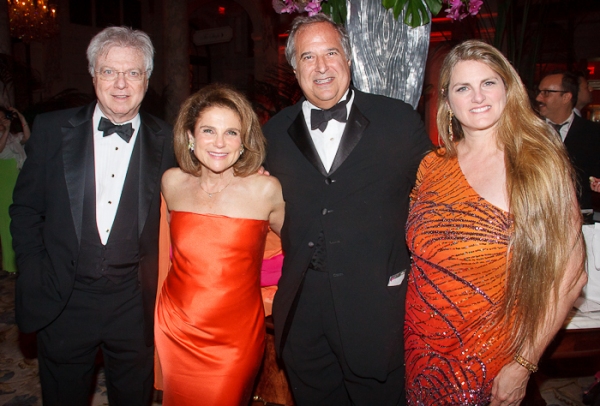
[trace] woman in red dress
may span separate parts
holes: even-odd
[[[265,141],[257,118],[249,102],[241,93],[222,85],[212,85],[204,88],[189,98],[181,108],[174,131],[175,152],[180,167],[167,170],[162,179],[162,192],[168,208],[172,249],[172,264],[159,294],[156,313],[155,340],[163,377],[163,406],[208,405],[247,405],[254,382],[263,357],[265,334],[263,305],[260,290],[260,272],[268,226],[278,233],[283,222],[284,205],[280,183],[275,178],[256,174],[265,156]]]

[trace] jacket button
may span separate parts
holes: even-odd
[[[328,212],[328,211],[325,207],[322,211],[322,215],[326,215]]]
[[[313,246],[314,248],[315,243],[314,245],[314,241],[313,243],[312,241],[308,243],[308,247],[312,248]]]
[[[334,182],[336,182],[330,178],[326,178],[325,181],[326,184],[329,185]]]

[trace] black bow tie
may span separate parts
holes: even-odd
[[[332,118],[339,122],[347,123],[347,110],[346,106],[352,95],[352,91],[349,91],[346,100],[341,101],[331,108],[327,110],[311,109],[311,129],[314,130],[318,128],[323,133],[327,127],[328,123]]]
[[[116,132],[124,141],[129,142],[132,136],[133,132],[132,124],[130,123],[125,124],[121,125],[114,124],[109,120],[103,117],[102,117],[98,126],[98,130],[104,132],[103,136],[105,137],[110,135]]]

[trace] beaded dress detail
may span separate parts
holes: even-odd
[[[417,184],[411,195],[411,207],[407,223],[407,243],[412,255],[412,268],[409,276],[404,329],[407,397],[409,405],[487,405],[490,400],[493,380],[503,366],[512,360],[506,349],[509,329],[500,327],[496,321],[505,293],[507,250],[512,228],[512,221],[510,215],[479,196],[466,180],[455,157],[449,159],[430,153],[421,163],[417,176]]]

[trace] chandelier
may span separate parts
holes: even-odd
[[[51,37],[58,33],[59,28],[56,19],[56,9],[53,5],[48,5],[46,0],[8,0],[10,33],[11,37],[19,39],[26,43],[33,41]]]

